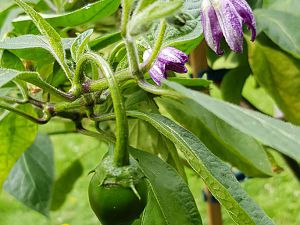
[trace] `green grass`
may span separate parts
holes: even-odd
[[[0,225],[93,225],[100,224],[90,209],[87,194],[87,189],[90,178],[87,173],[95,167],[106,150],[105,145],[102,145],[94,139],[75,134],[52,136],[52,140],[55,148],[56,170],[56,174],[59,175],[63,169],[67,167],[70,162],[79,156],[84,167],[84,174],[77,182],[72,191],[68,196],[66,201],[62,207],[58,211],[52,212],[50,218],[46,218],[38,213],[27,208],[3,191],[0,194]],[[243,187],[266,212],[274,221],[278,225],[300,225],[300,189],[299,184],[294,178],[289,170],[287,170],[274,177],[266,179],[249,179],[242,183]],[[206,205],[202,198],[202,189],[204,185],[198,177],[192,172],[188,170],[189,184],[195,198],[205,224],[207,224],[206,211]],[[234,224],[230,219],[227,213],[223,209],[223,215],[224,225],[229,225]]]

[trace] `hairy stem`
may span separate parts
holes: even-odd
[[[71,101],[75,99],[73,95],[68,93],[66,93],[54,87],[43,80],[40,77],[37,73],[26,73],[18,75],[18,79],[32,84],[39,87],[45,91],[56,96],[57,97],[64,100]]]
[[[77,133],[77,130],[61,130],[63,131],[48,132],[47,135],[52,136],[66,134],[72,134]]]
[[[108,88],[108,83],[106,79],[98,79],[100,80],[93,81],[89,81],[85,83],[83,83],[83,91],[86,93],[98,91],[102,91]],[[117,81],[120,82],[127,80],[135,78],[130,74],[131,73],[127,70],[123,70],[115,74],[114,76]]]
[[[155,43],[150,56],[145,64],[141,69],[142,73],[146,73],[150,69],[152,64],[156,58],[161,48],[164,38],[164,37],[166,30],[166,22],[165,20],[161,20],[160,24],[159,33],[158,31],[158,36]]]
[[[127,29],[127,25],[129,20],[130,14],[130,0],[122,0],[121,3],[122,7],[122,11],[121,26],[121,35],[124,37],[126,37]]]
[[[16,109],[15,107],[4,102],[0,102],[0,108],[2,108],[8,110],[21,116],[35,123],[40,124],[44,124],[48,122],[50,118],[46,117],[46,118],[39,119],[41,118],[35,118],[32,116],[28,114],[27,114],[21,110],[20,111],[17,107]]]
[[[113,102],[114,111],[116,116],[116,143],[114,153],[114,162],[116,166],[123,166],[129,164],[129,155],[127,146],[128,142],[128,125],[125,106],[117,80],[114,75],[106,61],[100,56],[94,53],[87,53],[82,57],[88,60],[93,61],[99,67],[106,78]]]
[[[89,94],[82,95],[81,97],[77,99],[72,102],[63,102],[57,103],[51,106],[54,113],[58,113],[66,111],[70,111],[73,109],[86,107],[85,108],[92,106],[93,106],[98,103],[99,103],[100,99],[100,94],[89,93]]]
[[[81,95],[82,91],[82,84],[84,80],[84,74],[82,72],[83,66],[85,62],[86,64],[86,59],[84,58],[80,58],[76,64],[76,68],[75,73],[73,79],[72,86],[70,90],[70,91],[73,95],[77,97]]]
[[[137,49],[135,45],[135,40],[127,34],[127,25],[129,21],[130,13],[130,1],[128,0],[122,0],[122,10],[123,8],[122,15],[121,32],[126,48],[130,71],[132,75],[137,77],[138,80],[143,79],[143,75],[140,71],[139,64],[139,59]]]
[[[9,103],[13,103],[22,104],[28,103],[28,100],[26,99],[21,99],[15,98],[8,96],[0,96],[0,101],[4,101]]]
[[[153,85],[149,83],[144,80],[139,80],[138,83],[139,87],[148,92],[157,95],[159,95],[173,97],[180,97],[180,94],[179,94],[172,90],[163,88],[162,87],[158,87]]]
[[[127,56],[129,64],[129,67],[132,75],[136,77],[139,80],[143,80],[144,78],[143,73],[141,73],[139,66],[139,58],[136,46],[134,40],[125,39],[125,44],[127,52]]]

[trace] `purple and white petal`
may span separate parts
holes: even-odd
[[[209,0],[203,0],[201,10],[200,12],[201,16],[201,21],[202,23],[204,36],[207,43],[209,47],[219,55],[221,55],[224,53],[220,46],[220,43],[223,37],[223,34],[217,17],[216,13]]]
[[[243,21],[247,26],[250,31],[251,29],[252,35],[251,41],[254,41],[256,37],[256,22],[251,8],[245,0],[231,0],[231,1],[234,6],[236,10],[239,14]]]
[[[153,50],[150,49],[146,50],[143,54],[143,61],[146,62],[150,56],[152,52],[152,51]]]
[[[167,47],[163,49],[162,49],[158,55],[157,59],[162,62],[166,64],[175,63],[186,63],[188,59],[188,56],[184,53],[177,49],[172,47]]]
[[[242,52],[243,48],[243,36],[242,23],[242,19],[239,15],[234,6],[231,2],[230,0],[225,0],[219,1],[213,0],[218,3],[212,7],[216,8],[215,9],[219,23],[226,41],[230,48],[232,50],[236,52]]]
[[[189,58],[188,59],[188,55],[181,51],[173,47],[167,47],[162,50],[162,54],[167,51],[171,53],[175,56],[180,59],[181,63],[187,63]]]
[[[172,47],[167,47],[163,49],[162,49],[159,54],[152,67],[150,68],[149,73],[154,82],[158,85],[161,85],[161,80],[167,78],[167,71],[174,71],[180,73],[186,73],[187,69],[184,64],[188,61],[188,56],[184,53],[177,49]],[[151,54],[151,49],[147,49],[143,54],[143,61],[146,62]]]
[[[172,48],[175,55],[176,54],[180,59],[181,57],[181,62],[184,64],[188,62],[189,58],[188,55],[181,51],[175,48],[171,47],[168,48]]]
[[[166,78],[166,69],[164,64],[158,61],[155,61],[155,62],[149,71],[149,73],[152,79],[156,84],[160,86],[161,84],[161,80]]]
[[[187,73],[188,70],[187,69],[184,64],[169,64],[171,65],[166,65],[166,70],[169,71],[173,71],[179,73]]]

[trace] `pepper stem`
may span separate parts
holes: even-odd
[[[127,147],[128,141],[128,125],[125,106],[117,80],[107,62],[100,56],[94,53],[90,53],[83,54],[82,59],[91,61],[95,63],[100,69],[103,74],[107,80],[109,90],[112,98],[114,110],[116,117],[116,142],[114,152],[114,162],[115,166],[119,167],[129,165],[129,158],[128,145]]]

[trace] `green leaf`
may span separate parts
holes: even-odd
[[[264,9],[265,8],[266,8],[274,10],[286,12],[290,13],[294,15],[300,16],[300,8],[299,1],[297,0],[284,0],[286,1],[278,0],[263,0]]]
[[[190,90],[174,82],[164,81],[165,84],[174,90],[186,97],[191,99],[207,110],[214,114],[217,117],[238,130],[248,135],[253,137],[262,143],[273,148],[282,153],[287,155],[296,160],[300,161],[300,153],[299,149],[300,143],[300,128],[291,124],[264,115],[260,113],[239,107],[235,105],[212,98],[204,94]]]
[[[114,70],[115,72],[117,68],[119,63],[126,57],[126,48],[124,42],[121,42],[115,46],[112,50],[109,56],[108,61]]]
[[[185,19],[185,24],[180,27],[176,27],[168,25],[164,39],[163,47],[172,46],[182,50],[187,53],[189,52],[197,46],[203,38],[201,35],[202,33],[202,27],[200,17],[200,11],[202,0],[185,0],[183,6],[180,11],[184,15]],[[151,44],[156,38],[158,25],[157,25],[148,33],[147,38]]]
[[[8,95],[9,93],[14,91],[17,89],[13,88],[0,88],[0,97]],[[0,121],[1,119],[1,112],[0,114]]]
[[[48,61],[52,61],[54,60],[50,44],[48,40],[45,36],[37,35],[24,35],[18,37],[8,38],[2,41],[0,41],[0,49],[6,49],[11,51],[19,57],[25,59],[45,62]],[[66,50],[70,49],[72,43],[74,39],[72,38],[66,38],[62,39],[63,48]]]
[[[12,53],[6,50],[4,50],[2,54],[2,56],[0,66],[5,68],[9,68],[19,70],[25,70],[22,60]],[[14,81],[16,81],[13,89],[15,90],[10,92],[12,93],[7,92],[7,96],[9,96],[9,94],[14,94],[10,96],[16,96],[18,92],[24,97],[24,95],[27,89],[27,85],[26,82],[17,79]],[[14,75],[12,73],[8,73],[8,77],[3,77],[6,78],[10,78],[6,80],[2,80],[5,83],[14,78]],[[0,91],[2,88],[1,80],[1,76],[6,76],[0,73]]]
[[[284,112],[285,118],[289,121],[294,123],[300,126],[300,113],[299,115],[300,107],[300,61],[292,57],[286,53],[280,50],[274,49],[265,45],[263,45],[259,42],[254,43],[256,44],[248,43],[249,53],[249,62],[252,69],[254,75],[259,84],[270,94],[277,104],[280,109]]]
[[[196,225],[202,225],[201,218],[192,195],[187,185],[171,166],[165,163],[160,159],[158,157],[151,154],[133,149],[130,149],[130,154],[140,163],[138,164],[149,181],[150,194],[147,205],[142,217],[142,224],[148,225],[149,224],[157,224],[164,225],[173,224]]]
[[[20,74],[18,73],[13,72],[10,70],[4,70],[0,69],[0,87],[4,86],[6,84],[15,78]]]
[[[0,66],[4,68],[7,68],[19,70],[25,70],[25,68],[22,61],[15,55],[12,53],[6,50],[2,53],[2,54]],[[2,86],[1,82],[1,78],[4,79],[2,78],[4,77],[0,77],[0,87]],[[1,76],[6,76],[2,74]],[[8,75],[9,76],[12,74]],[[5,80],[5,77],[4,78]]]
[[[18,160],[14,166],[4,184],[4,189],[18,200],[27,206],[43,214],[44,215],[49,216],[49,205],[51,197],[52,186],[54,177],[54,165],[52,143],[48,136],[39,134],[36,138],[34,142],[22,155]]]
[[[89,46],[92,50],[97,51],[106,47],[121,40],[122,38],[120,32],[114,32],[116,33],[112,33],[105,35],[101,36],[92,40],[89,42]]]
[[[30,35],[24,35],[17,37],[7,38],[4,40],[0,42],[0,48],[3,49],[13,50],[24,49],[29,49],[31,50],[37,48],[41,48],[50,51],[50,44],[48,40],[45,36],[37,35],[32,35],[28,34]],[[62,40],[63,48],[66,50],[70,49],[71,45],[74,40],[74,38],[63,38]],[[30,50],[26,52],[30,53]]]
[[[63,96],[62,98],[63,92],[60,91],[47,83],[43,80],[37,72],[21,71],[9,69],[6,69],[0,68],[0,83],[0,87],[10,81],[15,78],[25,81],[40,87],[43,87],[43,91],[48,92],[54,95],[59,98],[65,99]],[[2,76],[3,78],[2,80],[1,78]],[[62,94],[57,94],[60,93]]]
[[[252,9],[259,8],[261,8],[263,4],[264,1],[268,1],[266,0],[247,0],[248,3]]]
[[[170,223],[164,214],[164,210],[160,206],[160,202],[161,201],[157,200],[157,197],[152,189],[150,189],[148,193],[147,205],[144,212],[142,216],[142,219],[140,225],[154,224],[165,225],[170,224]]]
[[[4,11],[12,8],[15,4],[14,0],[4,0],[6,1],[2,1],[1,4],[0,11]],[[25,0],[25,2],[32,4],[36,4],[34,5],[38,4],[38,2],[42,1],[40,0]]]
[[[72,75],[72,74],[66,62],[65,55],[65,53],[60,36],[59,35],[56,31],[49,23],[44,20],[42,16],[38,14],[35,10],[21,0],[15,0],[15,1],[19,6],[23,8],[26,13],[30,16],[42,35],[46,36],[50,44],[52,53],[55,58],[61,66],[65,73],[68,78],[71,79]]]
[[[68,166],[56,180],[54,184],[52,197],[51,206],[51,210],[57,210],[62,206],[66,199],[68,194],[71,192],[75,183],[78,179],[83,173],[83,167],[79,159],[76,159]]]
[[[17,160],[22,154],[33,142],[37,133],[37,125],[24,118],[17,115],[11,112],[4,117],[1,117],[0,124],[0,147],[1,145],[0,152],[0,188],[2,185],[9,173],[13,166]],[[28,106],[19,106],[20,108],[28,113],[33,113],[32,107],[27,105]]]
[[[290,53],[295,57],[300,58],[300,24],[294,21],[299,21],[300,16],[296,16],[289,13],[266,9],[258,9],[254,11],[256,20],[257,22],[258,30],[263,30],[270,39],[284,50]]]
[[[200,176],[206,184],[214,196],[229,213],[232,218],[237,224],[244,225],[256,225],[258,224],[271,225],[275,224],[270,219],[248,195],[242,188],[236,179],[228,166],[214,155],[203,145],[201,141],[190,132],[181,127],[172,121],[158,114],[147,114],[139,112],[129,112],[128,115],[142,119],[148,122],[175,144],[183,154],[188,162],[192,167]]]
[[[11,8],[13,6],[14,2],[11,0],[7,0],[0,3],[2,3],[1,6],[0,11],[2,14],[2,12],[7,10]]]
[[[17,77],[26,77],[27,75],[32,76],[37,76],[37,73],[34,72],[20,71],[9,69],[4,69],[0,68],[0,87],[4,86],[6,84],[12,80]]]
[[[130,120],[129,129],[129,140],[130,146],[149,152],[154,153],[158,153],[159,149],[163,150],[165,146],[163,142],[159,133],[151,126],[147,123],[146,123],[142,120],[134,119],[136,120]],[[146,134],[147,132],[147,136],[143,135],[144,134]],[[166,154],[167,153],[163,154],[165,156]]]
[[[169,154],[168,149],[161,134],[149,124],[142,120],[136,119],[131,119],[129,122],[129,145],[135,148],[155,154],[160,154],[163,160],[167,159]],[[126,99],[125,104],[127,110],[137,110],[150,112],[154,112],[158,113],[158,109],[156,105],[151,96],[146,92],[142,90],[137,87],[132,85],[128,87],[123,91],[123,95],[124,95]]]
[[[242,92],[244,84],[246,80],[251,73],[249,66],[242,66],[244,67],[239,67],[228,72],[226,74],[221,83],[221,86],[222,98],[226,101],[236,104],[240,104],[242,96]]]
[[[241,62],[245,55],[246,61],[247,59],[247,54],[242,53],[236,53],[230,50],[229,46],[224,44],[225,43],[221,43],[221,48],[224,49],[224,55],[220,56],[215,53],[214,51],[209,48],[207,48],[206,53],[207,57],[207,61],[210,68],[214,70],[227,69],[234,69],[240,66]]]
[[[90,29],[78,35],[78,36],[74,41],[72,44],[71,49],[71,53],[72,58],[76,63],[78,60],[82,53],[83,54],[87,47],[87,45],[91,36],[93,32],[93,29]]]
[[[160,112],[166,113],[165,112],[187,129],[191,131],[217,156],[223,160],[228,162],[235,166],[249,176],[257,176],[261,177],[273,175],[272,172],[272,167],[264,148],[260,143],[251,137],[242,133],[224,122],[202,107],[190,99],[180,99],[180,101],[167,98],[157,98],[156,101],[160,108]]]
[[[135,8],[135,13],[137,13],[144,9],[145,8],[149,5],[153,3],[154,2],[156,1],[154,0],[140,0],[137,5],[136,10]]]
[[[77,10],[70,12],[59,14],[42,14],[42,16],[51,26],[56,27],[72,27],[76,26],[90,22],[94,22],[102,18],[104,18],[114,13],[118,8],[120,4],[120,0],[100,0],[94,3],[89,4]],[[13,22],[13,23],[17,30],[21,30],[25,27],[26,29],[30,24],[32,22],[30,18],[26,17],[20,17]]]
[[[20,9],[11,9],[13,10],[9,10],[9,11],[5,17],[4,21],[1,23],[0,27],[0,40],[3,40],[6,36],[7,34],[13,30],[12,22],[20,13]]]
[[[242,93],[243,97],[259,110],[259,111],[271,116],[275,116],[275,108],[276,106],[274,100],[268,95],[263,87],[259,86],[259,85],[255,79],[254,76],[249,76],[244,85]]]
[[[169,80],[180,84],[187,87],[202,88],[208,88],[211,83],[211,81],[205,79],[199,78],[186,78],[174,77],[170,77]]]
[[[128,25],[129,34],[133,36],[135,36],[147,31],[150,27],[150,26],[154,21],[155,20],[161,19],[172,14],[178,10],[182,6],[183,2],[182,0],[177,0],[166,2],[159,0],[158,0],[148,6],[140,12],[135,15]]]

